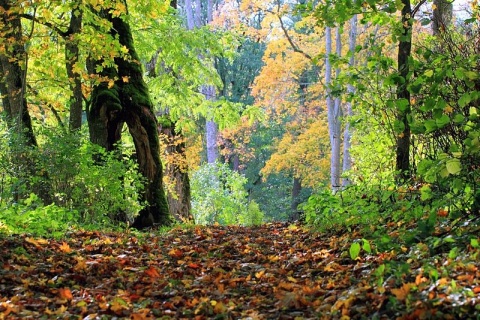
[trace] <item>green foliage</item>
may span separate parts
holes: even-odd
[[[423,199],[419,188],[402,186],[398,187],[375,185],[359,184],[333,194],[327,189],[311,196],[302,206],[305,212],[307,223],[321,230],[341,230],[346,229],[351,230],[359,228],[371,235],[375,234],[380,240],[386,233],[385,226],[391,223],[395,225],[408,225],[413,221],[419,221],[417,228],[413,228],[405,234],[405,238],[423,237],[430,236],[437,221],[437,213],[446,207],[446,200]],[[383,243],[386,247],[390,246],[388,236]]]
[[[50,188],[53,202],[61,206],[72,208],[80,213],[83,222],[94,223],[107,223],[108,220],[131,221],[141,208],[138,202],[143,180],[132,157],[131,150],[125,148],[116,152],[106,153],[102,148],[85,141],[84,137],[74,135],[55,133],[51,131],[45,131],[46,139],[38,156],[38,167],[45,172],[43,176],[47,179],[42,183],[47,183]]]
[[[70,134],[63,131],[44,128],[42,132],[40,146],[34,151],[27,148],[16,146],[16,151],[2,143],[0,153],[1,163],[5,164],[0,191],[0,204],[3,208],[2,221],[14,232],[20,231],[36,233],[58,231],[67,226],[78,224],[85,226],[112,226],[117,223],[131,221],[142,207],[139,203],[139,195],[143,187],[143,179],[137,170],[137,164],[133,161],[130,149],[126,148],[117,152],[105,153],[103,149],[88,142],[84,134]],[[26,171],[29,175],[25,176],[23,169],[12,167],[10,158],[19,152],[19,148],[23,154],[28,153],[34,164],[35,170]],[[36,193],[29,194],[27,190],[32,190]]]
[[[192,194],[192,213],[197,224],[207,224],[218,223],[224,225],[240,224],[241,225],[257,225],[262,223],[264,215],[260,210],[258,204],[253,201],[248,201],[245,186],[247,181],[245,177],[236,172],[231,170],[226,164],[206,164],[202,166],[192,174],[191,180]]]
[[[444,198],[450,200],[450,215],[455,216],[464,213],[477,215],[480,207],[480,192],[477,187],[480,176],[478,168],[480,161],[480,119],[477,108],[480,97],[480,81],[477,70],[480,56],[473,43],[478,34],[478,29],[471,35],[466,35],[450,30],[442,35],[440,48],[437,38],[427,39],[425,47],[419,47],[416,51],[417,59],[414,63],[418,74],[409,89],[415,97],[416,108],[411,120],[412,130],[416,135],[416,154],[420,159],[417,169],[417,175],[430,185],[424,188],[423,198]],[[430,194],[430,190],[434,190],[436,194]]]
[[[40,199],[33,192],[29,197],[23,200],[19,203],[14,203],[10,205],[5,205],[0,206],[0,232],[5,233],[12,233],[16,234],[23,233],[27,233],[39,236],[47,236],[60,237],[73,225],[78,221],[78,212],[70,209],[52,204],[45,206]]]

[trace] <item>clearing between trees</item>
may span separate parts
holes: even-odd
[[[477,319],[480,313],[480,268],[478,242],[473,240],[463,243],[455,238],[432,245],[422,242],[408,246],[399,242],[398,248],[381,253],[357,231],[341,234],[314,233],[298,224],[271,223],[256,227],[195,226],[176,228],[164,233],[107,233],[87,231],[74,231],[62,240],[56,240],[23,236],[2,236],[0,246],[0,319],[32,318],[93,319],[127,318],[134,319],[362,319]],[[396,238],[395,230],[389,236]]]

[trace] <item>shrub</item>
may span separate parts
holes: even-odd
[[[258,204],[253,201],[248,201],[245,186],[247,179],[243,176],[236,172],[231,170],[226,164],[205,164],[193,173],[191,180],[192,190],[192,213],[196,223],[203,224],[211,224],[215,222],[226,225],[238,224],[245,225],[255,225],[260,224],[263,220],[263,214],[259,208]]]

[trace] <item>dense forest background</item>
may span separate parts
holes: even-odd
[[[376,223],[406,223],[419,220],[419,227],[410,235],[429,234],[441,219],[457,222],[477,219],[480,205],[479,136],[480,61],[479,10],[477,1],[286,1],[223,0],[145,1],[138,3],[119,0],[51,1],[5,1],[0,1],[0,85],[2,118],[0,132],[0,228],[6,232],[62,232],[69,227],[98,228],[130,225],[139,229],[181,222],[253,225],[269,221],[302,219],[318,228],[331,229]]]

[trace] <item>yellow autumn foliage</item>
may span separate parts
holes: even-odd
[[[265,177],[273,173],[287,173],[301,179],[304,186],[315,187],[322,181],[328,179],[329,175],[329,166],[330,162],[328,130],[327,123],[320,118],[315,121],[308,124],[302,132],[296,135],[291,132],[287,132],[276,144],[276,151],[266,163],[261,172]]]

